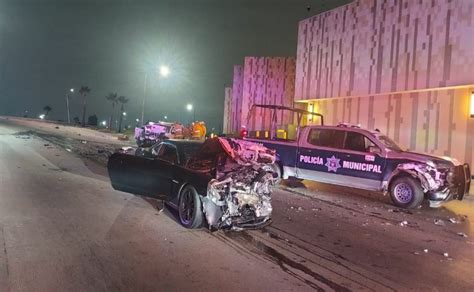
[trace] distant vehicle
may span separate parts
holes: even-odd
[[[136,142],[139,147],[149,147],[158,142],[169,139],[191,139],[200,140],[205,138],[206,134],[206,127],[204,122],[198,121],[192,123],[188,128],[179,123],[172,123],[160,121],[158,122],[148,122],[144,125],[140,127],[135,127],[135,138]]]
[[[290,141],[273,138],[265,139],[248,138],[248,140],[262,143],[265,147],[277,150],[277,163],[274,170],[282,178],[292,177],[326,183],[389,193],[393,203],[397,206],[404,208],[414,208],[420,205],[426,195],[432,207],[439,207],[443,201],[454,199],[462,200],[465,194],[469,193],[471,178],[471,172],[468,164],[461,164],[456,159],[406,151],[385,135],[377,131],[367,130],[355,125],[345,124],[334,126],[324,126],[322,115],[316,114],[321,117],[322,125],[318,126],[308,126],[298,130],[296,140]],[[296,112],[299,116],[303,114],[315,114],[300,110],[285,108]],[[273,110],[282,109],[276,106]],[[273,108],[265,105],[261,107]]]
[[[275,162],[275,152],[255,143],[227,138],[211,138],[204,142],[187,140],[168,140],[159,142],[152,146],[150,151],[140,156],[121,153],[115,153],[108,160],[108,170],[113,188],[117,190],[164,200],[178,210],[180,223],[187,228],[197,228],[203,225],[204,219],[210,228],[239,230],[249,228],[259,228],[269,224],[272,212],[271,197],[274,175],[267,166]]]
[[[149,122],[144,125],[140,127],[135,127],[135,138],[136,142],[139,147],[148,147],[154,144],[158,141],[175,138],[182,138],[183,134],[183,125],[176,123],[160,122]]]

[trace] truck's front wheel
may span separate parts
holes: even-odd
[[[395,179],[390,186],[390,194],[392,202],[398,207],[405,208],[409,209],[418,207],[422,202],[424,198],[424,194],[419,181],[411,177],[404,176]]]

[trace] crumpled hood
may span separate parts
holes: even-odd
[[[242,165],[250,165],[271,164],[275,162],[276,158],[276,152],[266,147],[259,143],[237,139],[229,138],[218,138],[220,143],[227,154],[231,157],[238,163]]]
[[[207,195],[202,197],[203,209],[208,224],[210,228],[238,230],[262,227],[271,222],[272,207],[271,202],[271,194],[275,180],[272,172],[267,170],[264,166],[275,162],[276,157],[275,152],[258,143],[238,139],[226,138],[218,138],[221,147],[225,151],[225,155],[220,155],[217,163],[216,178],[211,180],[208,184]]]
[[[428,155],[426,154],[409,151],[398,152],[394,151],[389,151],[387,154],[387,158],[392,159],[406,159],[411,160],[417,162],[426,163],[429,161],[435,162],[433,163],[438,164],[453,166],[457,166],[461,164],[459,161],[453,158],[445,156]]]

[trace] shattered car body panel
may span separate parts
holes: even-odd
[[[275,162],[275,152],[259,144],[241,140],[219,138],[219,141],[223,147],[227,155],[219,157],[217,167],[216,179],[211,180],[208,185],[207,192],[207,196],[203,200],[203,206],[207,221],[209,226],[217,228],[230,228],[236,230],[251,226],[263,226],[269,221],[272,213],[271,196],[272,187],[275,181],[273,174],[264,169],[264,166]]]
[[[259,144],[246,141],[227,138],[212,138],[204,142],[180,140],[168,140],[158,143],[151,148],[156,149],[146,156],[131,155],[124,153],[117,153],[111,156],[108,164],[109,174],[113,187],[118,190],[165,200],[173,207],[178,208],[181,192],[187,186],[192,185],[196,190],[202,203],[202,212],[210,228],[238,230],[250,228],[257,228],[270,224],[272,211],[271,198],[272,188],[275,180],[273,174],[264,167],[275,162],[275,152]]]

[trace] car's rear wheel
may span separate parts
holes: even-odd
[[[409,209],[418,207],[422,202],[424,198],[424,194],[419,181],[411,177],[405,176],[394,179],[390,187],[390,194],[392,201],[396,206]]]
[[[202,204],[199,195],[194,187],[188,184],[182,191],[179,200],[179,204],[178,209],[180,222],[184,227],[193,229],[194,228],[198,228],[202,226],[203,220]]]

